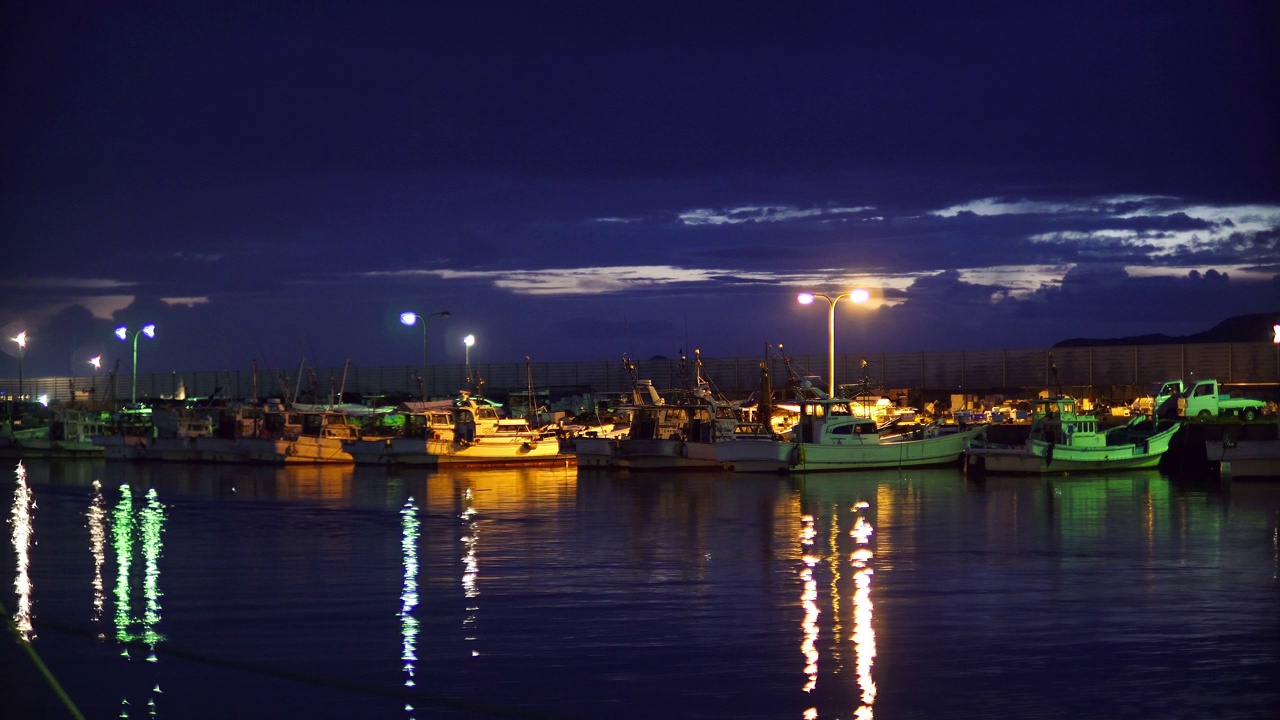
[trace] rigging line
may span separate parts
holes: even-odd
[[[520,718],[527,720],[576,720],[572,716],[490,704],[427,694],[414,690],[384,688],[357,682],[296,671],[246,661],[222,658],[204,653],[179,648],[168,642],[154,646],[142,640],[117,640],[113,644],[132,649],[143,649],[161,655],[306,684],[344,690],[355,693],[429,705],[498,717]],[[99,640],[97,635],[80,627],[45,620],[39,624],[42,629]],[[76,712],[77,720],[85,720],[83,716]],[[13,622],[5,612],[11,626]],[[56,684],[50,675],[50,682]]]
[[[0,612],[4,615],[7,626],[24,649],[41,675],[49,684],[55,694],[76,720],[85,720],[84,716],[41,659],[30,642],[23,637],[13,618],[4,605],[0,602]]]

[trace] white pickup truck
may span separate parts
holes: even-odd
[[[1157,417],[1180,417],[1204,419],[1232,415],[1251,421],[1261,415],[1266,405],[1264,401],[1247,398],[1236,398],[1221,392],[1217,379],[1203,379],[1188,386],[1181,380],[1167,380],[1153,391],[1152,407]]]

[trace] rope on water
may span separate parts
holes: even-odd
[[[32,661],[42,676],[62,703],[76,720],[85,720],[84,716],[41,659],[29,641],[25,637],[4,605],[0,602],[0,612],[4,615],[6,624]]]

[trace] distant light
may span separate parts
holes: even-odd
[[[867,302],[870,298],[870,294],[868,290],[859,288],[851,291],[849,296],[851,301],[855,303],[860,304]]]
[[[128,339],[128,332],[127,327],[122,326],[115,329],[115,335],[123,341]]]
[[[93,365],[95,369],[100,369],[101,363],[101,356],[99,355],[92,358],[88,361],[91,365]]]
[[[475,343],[475,339],[474,335],[468,335],[463,338],[463,343],[468,347],[472,347]]]
[[[1275,324],[1273,330],[1274,328],[1274,336],[1273,343],[1280,345],[1280,324]]]
[[[407,311],[401,313],[399,317],[401,323],[407,326],[412,326],[416,323],[418,316],[416,313]]]
[[[43,394],[37,397],[37,401],[43,406],[47,407],[49,404],[49,397],[47,394]]]
[[[815,299],[814,295],[810,293],[800,293],[797,299],[800,304],[808,305],[813,303]]]
[[[156,326],[153,324],[148,324],[142,328],[143,334],[150,338],[154,338]]]
[[[12,339],[18,344],[19,348],[25,348],[26,342],[26,331],[21,331],[16,337]]]

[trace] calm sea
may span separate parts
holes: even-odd
[[[11,508],[0,563],[0,599],[49,672],[43,675],[12,636],[0,641],[5,717],[70,718],[49,680],[88,718],[891,718],[1267,718],[1280,717],[1280,483],[1179,483],[1153,472],[1082,478],[968,480],[956,470],[839,474],[804,479],[729,475],[639,476],[580,472],[574,468],[395,472],[360,468],[255,468],[32,461],[6,466],[2,496]]]

